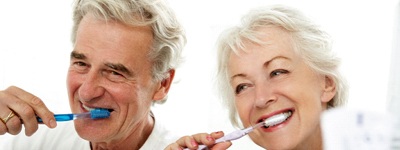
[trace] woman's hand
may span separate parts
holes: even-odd
[[[36,132],[38,128],[38,124],[36,116],[39,116],[47,126],[51,128],[55,128],[57,124],[55,120],[54,115],[45,105],[42,100],[35,96],[15,86],[12,86],[0,92],[0,135],[7,133],[14,135],[19,134],[22,128],[22,123],[25,128],[25,135],[29,136]]]
[[[221,132],[214,132],[210,134],[204,133],[195,134],[191,136],[186,136],[182,137],[179,139],[174,143],[172,143],[165,148],[165,150],[182,150],[186,148],[186,149],[197,150],[199,146],[200,145],[204,145],[208,147],[208,149],[217,150],[225,150],[231,146],[233,144],[230,142],[224,142],[216,144],[215,145],[215,140],[224,136],[224,133],[220,131]]]

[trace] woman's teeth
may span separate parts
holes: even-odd
[[[265,124],[264,125],[265,128],[270,128],[268,127],[274,126],[281,123],[285,121],[292,115],[292,111],[286,111],[288,112],[281,113],[270,117],[265,120],[264,121]]]

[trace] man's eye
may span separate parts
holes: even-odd
[[[244,84],[240,84],[236,87],[235,92],[235,94],[239,94],[244,90],[248,88],[248,85]]]
[[[116,71],[111,70],[107,70],[106,72],[105,70],[103,75],[105,75],[107,79],[108,79],[114,82],[122,82],[126,80],[125,76],[122,74]]]
[[[270,73],[270,77],[279,76],[277,75],[285,74],[289,73],[289,71],[281,69],[276,69],[278,70],[275,70]]]
[[[87,66],[86,63],[82,62],[77,62],[76,64],[79,66]]]
[[[73,65],[76,66],[87,66],[87,64],[83,62],[77,61],[79,62],[73,62]]]
[[[77,62],[74,62],[70,65],[78,71],[82,71],[86,70],[89,66],[89,65],[85,63],[80,61],[75,61]]]
[[[110,72],[112,75],[121,76],[123,75],[115,71],[111,71]]]

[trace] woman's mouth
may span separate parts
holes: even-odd
[[[280,124],[284,122],[289,119],[292,115],[293,111],[291,110],[290,110],[280,113],[274,115],[264,119],[262,119],[258,122],[263,122],[265,123],[263,127],[264,128],[269,128]]]

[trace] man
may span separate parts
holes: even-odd
[[[5,149],[163,149],[167,144],[171,143],[169,134],[154,117],[150,109],[153,102],[164,102],[175,74],[175,69],[179,63],[181,51],[186,41],[184,32],[170,8],[163,1],[141,0],[77,0],[74,7],[74,25],[72,35],[73,48],[67,78],[67,83],[70,107],[73,113],[84,113],[96,108],[104,108],[110,110],[110,118],[97,120],[87,119],[78,119],[74,121],[75,131],[70,123],[58,128],[53,114],[39,98],[17,87],[10,87],[0,93],[0,134],[8,133],[15,135],[20,133],[23,125],[25,129],[25,134],[30,138],[18,136],[10,142],[6,142]],[[48,130],[35,133],[38,129],[38,123],[35,116],[41,117],[45,125],[56,130]]]

